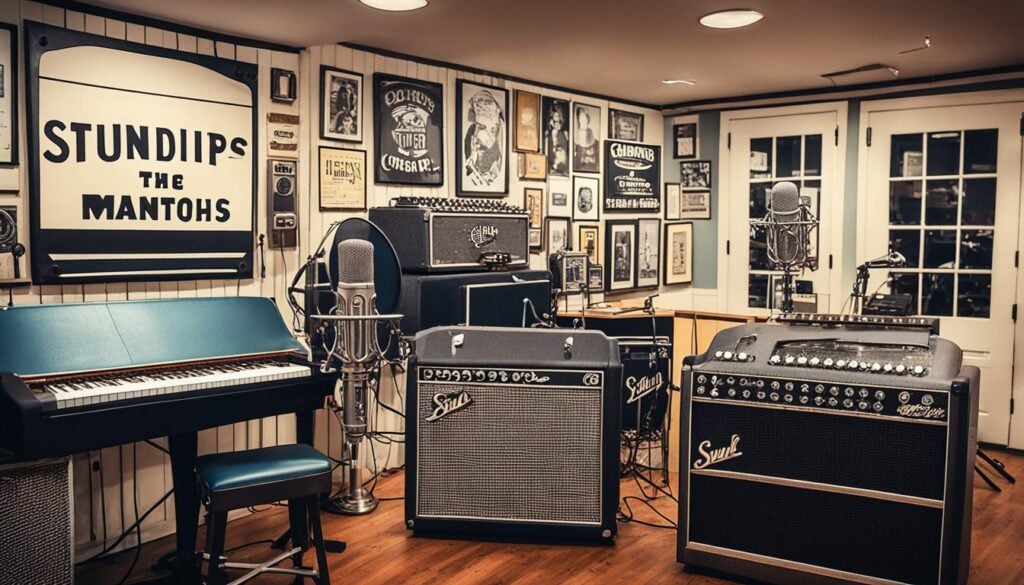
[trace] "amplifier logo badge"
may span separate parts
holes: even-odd
[[[712,465],[736,458],[744,454],[739,449],[740,436],[733,433],[729,446],[711,449],[711,440],[706,440],[700,443],[697,450],[700,456],[693,464],[693,469],[704,469]]]
[[[902,416],[913,418],[940,419],[944,418],[946,413],[944,408],[926,405],[922,404],[902,404],[897,409],[897,413]]]
[[[482,224],[472,227],[470,234],[470,239],[475,248],[480,248],[495,241],[498,236],[498,228],[493,225]]]
[[[472,403],[472,399],[468,392],[463,391],[458,393],[448,394],[438,393],[433,396],[433,401],[436,406],[431,415],[424,419],[428,422],[434,422],[445,416],[468,406]]]
[[[626,379],[625,384],[630,393],[627,401],[627,405],[633,403],[645,396],[653,392],[662,386],[664,380],[661,372],[657,372],[654,376],[643,376],[639,378],[631,376]]]

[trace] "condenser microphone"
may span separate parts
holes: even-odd
[[[375,324],[370,320],[344,320],[338,322],[337,342],[342,348],[342,385],[336,392],[336,401],[344,406],[344,422],[346,433],[355,436],[362,436],[367,429],[365,385],[360,383],[364,376],[352,376],[357,373],[363,374],[369,360],[373,361]],[[336,315],[348,317],[364,317],[375,313],[374,259],[374,249],[372,244],[366,240],[350,239],[339,243],[337,247],[339,274],[338,274]]]
[[[792,266],[806,258],[805,239],[802,235],[805,231],[801,222],[802,216],[798,189],[794,183],[786,181],[775,184],[771,190],[768,235],[768,252],[771,259],[784,266]]]

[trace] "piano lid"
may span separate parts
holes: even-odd
[[[25,305],[0,310],[0,372],[11,372],[23,377],[33,377],[94,371],[304,350],[302,345],[292,336],[272,300],[260,297],[221,297],[47,305]]]

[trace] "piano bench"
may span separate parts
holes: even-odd
[[[320,518],[319,501],[321,495],[329,494],[331,489],[331,461],[310,445],[296,444],[201,456],[196,461],[196,472],[201,500],[206,510],[207,531],[205,556],[209,559],[207,585],[219,585],[226,582],[225,569],[248,569],[248,573],[230,583],[242,583],[264,572],[295,574],[297,582],[308,577],[318,585],[329,585],[330,581]],[[228,511],[276,502],[288,500],[293,548],[262,564],[228,562],[223,558]],[[317,570],[300,566],[302,554],[309,546],[307,526],[311,526],[317,559]],[[286,569],[274,567],[290,557],[293,561],[294,569]]]

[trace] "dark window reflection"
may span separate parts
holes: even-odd
[[[910,294],[914,299],[911,305],[913,312],[918,313],[919,285],[919,276],[915,273],[890,273],[889,289],[892,294]]]
[[[754,219],[760,219],[764,218],[768,211],[768,204],[770,196],[771,187],[771,183],[750,183],[749,218]]]
[[[964,274],[959,276],[957,314],[962,317],[971,317],[988,318],[990,314],[991,290],[991,274]]]
[[[984,179],[965,179],[962,209],[962,225],[994,225],[995,219],[996,179],[992,178]]]
[[[889,235],[889,249],[893,251],[901,253],[907,260],[907,266],[911,268],[920,268],[920,257],[919,253],[920,245],[920,236],[921,232],[918,230],[890,230]]]
[[[920,225],[921,219],[921,203],[922,181],[892,181],[890,185],[890,224],[897,225]]]
[[[922,276],[922,314],[934,316],[953,316],[953,274],[925,273]]]
[[[749,269],[754,270],[771,270],[772,268],[767,255],[767,245],[766,230],[765,226],[751,226],[750,230],[749,251]]]
[[[750,179],[758,179],[771,178],[772,160],[772,138],[756,138],[750,140]]]
[[[797,176],[801,174],[801,136],[789,136],[776,138],[776,154],[777,158],[776,177],[779,178]]]
[[[970,130],[965,132],[964,143],[964,174],[983,173],[995,173],[997,169],[998,130],[994,129],[987,130]]]
[[[923,138],[921,134],[903,134],[891,136],[891,154],[890,177],[922,176]]]
[[[960,132],[947,132],[929,133],[928,140],[927,172],[928,176],[958,174],[960,167]]]
[[[954,264],[956,251],[956,230],[925,230],[924,253],[924,268],[954,268]]]
[[[754,308],[768,308],[768,299],[769,275],[762,275],[750,274],[748,282],[748,306]]]
[[[822,173],[822,135],[817,134],[815,135],[808,135],[804,137],[804,165],[803,174],[806,176],[820,176]]]
[[[959,267],[965,269],[992,269],[994,239],[993,230],[961,230]]]
[[[956,225],[957,221],[959,198],[959,191],[958,180],[928,180],[926,184],[925,219],[927,225]]]

